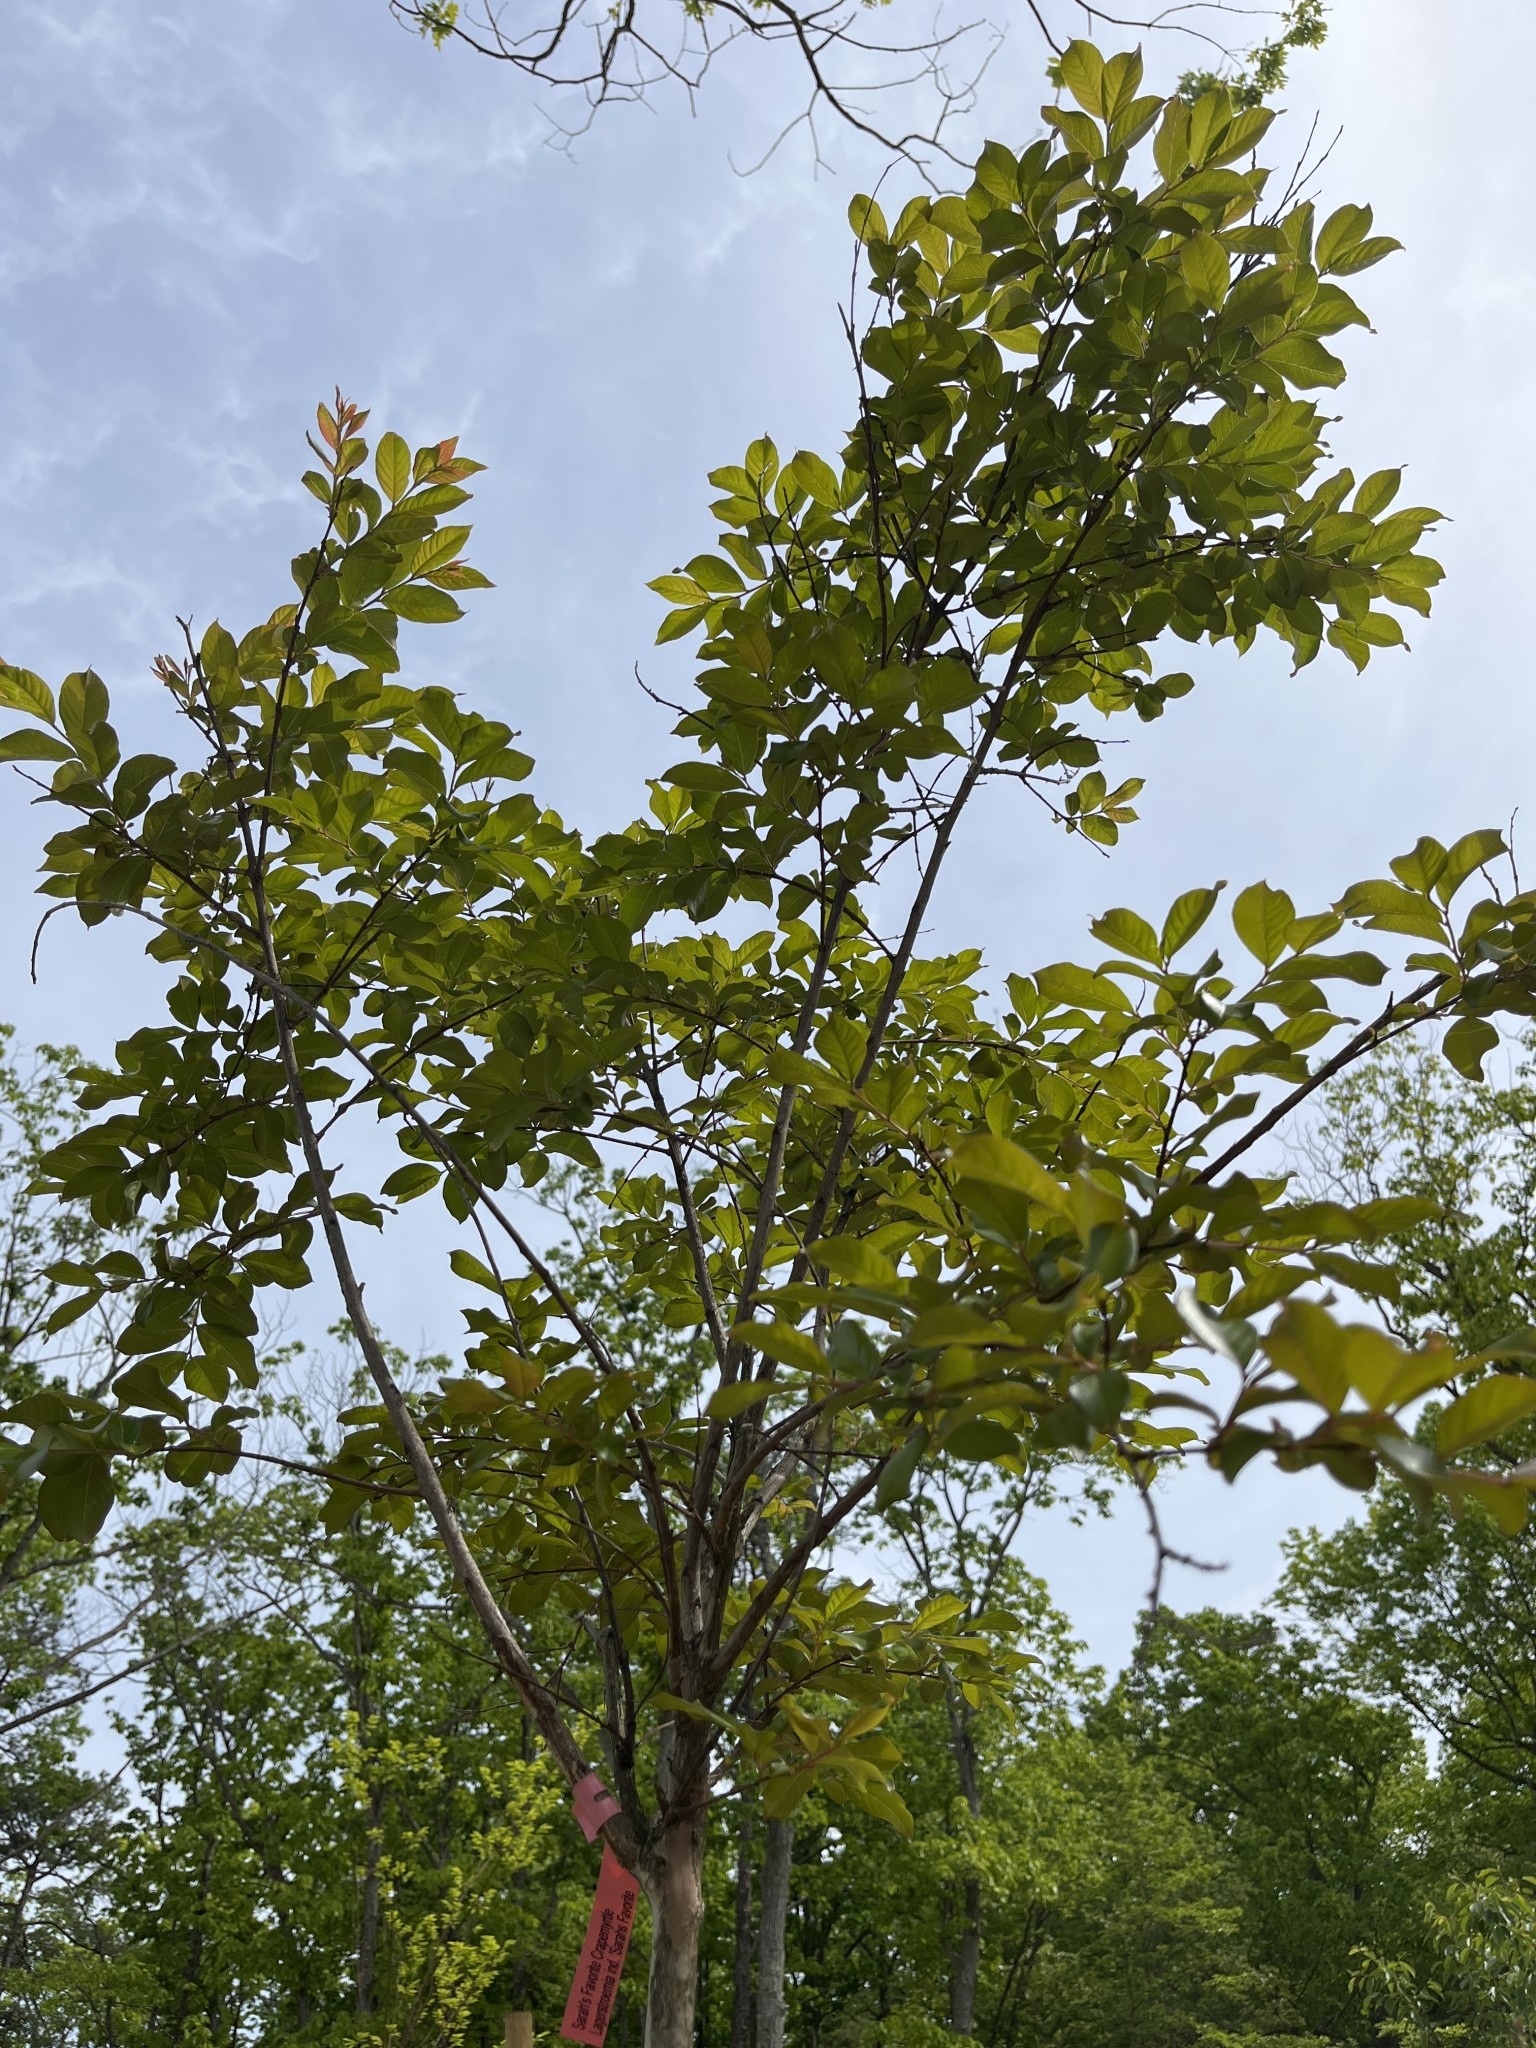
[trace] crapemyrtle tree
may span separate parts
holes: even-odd
[[[988,981],[975,951],[924,949],[935,893],[987,782],[1012,785],[1025,820],[1112,848],[1134,813],[1135,777],[1109,785],[1102,743],[1193,689],[1169,647],[1278,639],[1304,664],[1327,646],[1361,666],[1429,605],[1428,509],[1394,509],[1399,475],[1333,467],[1317,402],[1345,373],[1328,340],[1363,317],[1343,283],[1394,247],[1355,204],[1322,219],[1255,162],[1271,116],[1213,87],[1192,101],[1140,93],[1140,60],[1073,44],[1061,65],[1074,102],[1023,152],[989,143],[965,193],[852,207],[869,295],[852,331],[853,423],[834,460],[757,443],[715,476],[719,547],[659,580],[665,641],[699,637],[697,677],[645,815],[585,839],[538,801],[511,730],[403,671],[402,622],[449,622],[474,584],[459,516],[474,465],[446,441],[416,451],[342,401],[318,415],[318,538],[293,561],[293,595],[242,638],[215,622],[157,665],[188,738],[185,759],[121,753],[104,682],[3,670],[4,699],[32,721],[3,744],[66,815],[46,854],[44,892],[87,922],[140,918],[168,978],[165,1016],[131,1033],[82,1095],[94,1121],[50,1156],[49,1186],[151,1236],[143,1258],[81,1262],[60,1318],[119,1293],[133,1304],[111,1389],[35,1425],[7,1455],[48,1471],[57,1527],[90,1528],[109,1506],[113,1460],[149,1456],[190,1478],[236,1463],[256,1382],[257,1294],[304,1287],[327,1260],[378,1400],[349,1414],[332,1512],[428,1516],[493,1650],[567,1782],[601,1761],[620,1805],[603,1832],[650,1898],[652,2048],[691,2041],[706,1829],[717,1784],[757,1781],[769,1817],[787,1817],[810,1786],[906,1827],[882,1719],[915,1681],[950,1674],[982,1697],[1008,1659],[938,1608],[897,1608],[835,1571],[830,1545],[866,1511],[901,1501],[929,1457],[994,1461],[1004,1474],[1068,1447],[1110,1458],[1143,1487],[1166,1461],[1205,1452],[1230,1476],[1260,1451],[1366,1485],[1383,1459],[1423,1487],[1523,1517],[1526,1474],[1447,1462],[1401,1426],[1402,1407],[1467,1363],[1334,1318],[1328,1290],[1369,1264],[1358,1248],[1420,1212],[1399,1202],[1301,1203],[1261,1168],[1266,1140],[1330,1076],[1410,1024],[1445,1023],[1447,1056],[1470,1071],[1530,999],[1536,900],[1498,881],[1499,833],[1428,841],[1314,914],[1258,881],[1231,905],[1240,960],[1216,929],[1217,887],[1185,892],[1158,927],[1122,909],[1097,920],[1098,954]],[[469,1302],[460,1364],[408,1401],[368,1315],[352,1242],[375,1227],[403,1246],[418,1201],[445,1205]],[[562,1159],[613,1170],[593,1257],[694,1345],[664,1358],[613,1344],[585,1291],[542,1257],[518,1193]],[[528,1622],[555,1604],[598,1645],[605,1703],[594,1717],[529,1645]],[[1493,1348],[1453,1410],[1450,1449],[1498,1432],[1532,1391]],[[391,1172],[342,1144],[360,1117],[399,1143]],[[1414,942],[1407,961],[1335,940],[1349,921]],[[1329,1005],[1333,985],[1375,989],[1365,1025]]]

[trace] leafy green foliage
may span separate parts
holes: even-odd
[[[1292,1996],[1302,2030],[1329,2040],[1350,2039],[1359,2026],[1351,1950],[1364,1943],[1412,1942],[1414,1903],[1420,1891],[1429,1790],[1418,1740],[1404,1707],[1361,1696],[1307,1637],[1265,1615],[1230,1616],[1209,1610],[1148,1622],[1138,1654],[1102,1711],[1106,1723],[1130,1738],[1192,1819],[1196,1815],[1226,1843],[1251,1954]]]
[[[103,1661],[121,1653],[120,1613],[93,1593],[99,1562],[82,1530],[54,1512],[55,1477],[37,1470],[47,1459],[35,1457],[13,1473],[0,1501],[0,1887],[0,2034],[24,2048],[49,2048],[61,2036],[38,2009],[37,1986],[77,1950],[99,1907],[97,1849],[121,1802],[111,1778],[84,1759],[81,1696],[100,1679]],[[79,1211],[39,1196],[33,1185],[42,1153],[72,1127],[67,1074],[76,1056],[47,1048],[28,1062],[15,1056],[10,1029],[0,1026],[0,1403],[49,1445],[74,1393],[99,1391],[112,1369],[111,1330],[86,1317],[51,1335],[48,1326],[69,1285],[48,1269],[104,1256],[104,1238]]]
[[[318,414],[320,541],[293,562],[294,597],[240,639],[216,623],[158,671],[193,740],[187,765],[122,753],[101,679],[0,674],[67,822],[48,844],[44,892],[87,922],[140,916],[171,981],[167,1021],[135,1031],[81,1097],[96,1121],[49,1156],[48,1187],[149,1245],[82,1263],[56,1321],[114,1299],[131,1306],[111,1393],[76,1399],[7,1455],[43,1459],[72,1528],[91,1524],[112,1458],[163,1454],[173,1478],[230,1469],[259,1383],[257,1296],[308,1285],[317,1226],[379,1398],[348,1413],[330,1518],[427,1508],[495,1650],[568,1780],[589,1756],[523,1637],[552,1608],[595,1631],[605,1672],[600,1741],[624,1809],[608,1830],[674,1926],[696,1924],[702,1817],[724,1745],[782,1816],[816,1788],[905,1829],[887,1719],[928,1678],[982,1702],[1009,1672],[983,1629],[887,1603],[825,1568],[826,1545],[867,1507],[896,1508],[936,1456],[1020,1474],[1066,1450],[1100,1455],[1145,1486],[1163,1461],[1203,1451],[1230,1477],[1260,1451],[1368,1487],[1379,1467],[1520,1524],[1530,1474],[1450,1461],[1512,1412],[1502,1393],[1435,1453],[1403,1416],[1461,1368],[1453,1352],[1336,1320],[1330,1289],[1380,1280],[1370,1247],[1420,1211],[1293,1199],[1255,1149],[1331,1075],[1414,1024],[1442,1020],[1452,1064],[1471,1069],[1504,1015],[1532,1014],[1536,899],[1496,881],[1497,833],[1428,841],[1312,914],[1264,883],[1237,896],[1234,929],[1259,973],[1225,969],[1218,885],[1184,893],[1158,927],[1120,911],[1099,922],[1102,955],[1010,975],[1000,1021],[975,953],[919,950],[933,892],[983,781],[1008,780],[1072,834],[1111,848],[1133,817],[1136,777],[1109,788],[1102,748],[1115,718],[1154,719],[1194,684],[1162,663],[1167,640],[1246,649],[1268,632],[1303,665],[1330,647],[1360,668],[1430,604],[1429,508],[1392,509],[1397,478],[1330,467],[1314,392],[1344,378],[1328,341],[1365,317],[1341,283],[1388,251],[1363,207],[1266,206],[1265,110],[1140,93],[1141,59],[1072,45],[1062,73],[1076,101],[1022,154],[989,143],[966,193],[852,207],[873,305],[858,345],[856,416],[836,460],[758,442],[714,477],[719,546],[658,581],[665,640],[701,635],[698,679],[646,817],[584,841],[523,787],[533,767],[508,728],[403,675],[400,621],[449,622],[476,583],[458,518],[475,465],[447,441],[409,453],[386,434],[367,482],[366,414],[342,401]],[[461,1236],[449,1263],[470,1294],[462,1359],[408,1402],[370,1325],[346,1237],[435,1190]],[[530,1240],[516,1196],[565,1162],[611,1167],[582,1271],[563,1277]],[[344,1186],[325,1149],[361,1112],[398,1142],[396,1171]],[[679,1350],[616,1347],[597,1305],[643,1293]],[[1348,925],[1413,941],[1403,987],[1394,956],[1336,941]],[[652,1799],[639,1760],[665,1733],[667,1763]],[[1331,990],[1378,989],[1363,1028]],[[1220,1398],[1196,1359],[1211,1353],[1231,1370]]]
[[[1246,54],[1246,62],[1225,80],[1208,70],[1190,73],[1182,80],[1181,89],[1191,100],[1215,85],[1224,83],[1240,106],[1256,106],[1286,85],[1290,60],[1299,50],[1319,48],[1327,36],[1327,12],[1325,0],[1293,0],[1281,9],[1275,32]]]
[[[1511,1880],[1487,1869],[1474,1879],[1452,1882],[1443,1901],[1427,1902],[1424,1914],[1432,1944],[1434,1976],[1418,1974],[1410,1962],[1387,1959],[1366,1948],[1359,1950],[1355,1984],[1370,2011],[1379,2018],[1381,2037],[1434,2048],[1437,2043],[1457,2041],[1522,2048],[1536,1995],[1536,1903],[1531,1880]]]
[[[174,1515],[139,1524],[133,1555],[112,1567],[117,1593],[136,1613],[133,1646],[142,1676],[115,1716],[132,1788],[92,1842],[78,1842],[73,1872],[91,1907],[65,1929],[57,1906],[22,1905],[29,1969],[0,1978],[0,2034],[39,2041],[133,2048],[164,2042],[312,2043],[325,2048],[486,2048],[500,2042],[503,2005],[557,2006],[579,1949],[592,1873],[548,1763],[536,1757],[516,1699],[480,1661],[463,1615],[444,1606],[440,1566],[387,1528],[323,1530],[318,1489],[287,1481],[251,1499],[187,1495]],[[633,2026],[640,1985],[629,1984],[619,2024]]]

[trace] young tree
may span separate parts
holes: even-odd
[[[912,199],[895,222],[855,201],[875,308],[853,351],[858,405],[838,463],[759,442],[716,477],[722,549],[659,581],[666,639],[705,635],[683,759],[652,786],[650,816],[585,842],[520,787],[532,769],[507,728],[400,676],[399,623],[458,617],[467,459],[384,435],[367,482],[363,413],[344,403],[320,412],[320,539],[292,565],[297,595],[240,640],[216,623],[158,668],[193,746],[190,762],[121,753],[101,679],[4,669],[0,690],[36,722],[4,742],[11,758],[56,763],[43,795],[71,815],[48,849],[45,891],[93,925],[118,912],[150,923],[152,956],[175,970],[167,1021],[134,1032],[82,1096],[98,1120],[51,1155],[50,1184],[113,1226],[144,1218],[153,1247],[137,1270],[98,1261],[60,1314],[121,1291],[134,1302],[110,1398],[78,1401],[11,1451],[57,1480],[59,1526],[90,1529],[107,1508],[113,1458],[153,1454],[197,1477],[240,1458],[258,1289],[306,1286],[317,1231],[379,1401],[351,1418],[335,1512],[425,1510],[506,1675],[571,1784],[600,1750],[620,1801],[603,1832],[651,1899],[651,2048],[691,2040],[708,1812],[722,1767],[759,1776],[768,1815],[787,1818],[811,1784],[906,1826],[880,1721],[915,1678],[951,1670],[984,1687],[990,1646],[841,1582],[820,1560],[852,1517],[901,1499],[932,1452],[1020,1471],[1038,1452],[1093,1446],[1144,1482],[1161,1462],[1203,1449],[1230,1475],[1261,1450],[1365,1484],[1383,1458],[1425,1485],[1523,1517],[1528,1475],[1436,1460],[1401,1426],[1399,1410],[1458,1366],[1288,1296],[1354,1269],[1339,1247],[1403,1224],[1412,1205],[1297,1204],[1244,1163],[1330,1075],[1415,1022],[1448,1021],[1447,1055],[1471,1068],[1498,1035],[1490,1015],[1531,1009],[1536,899],[1499,892],[1495,831],[1416,849],[1315,916],[1258,882],[1232,908],[1252,975],[1188,952],[1219,891],[1182,895],[1159,931],[1125,910],[1097,922],[1104,957],[1010,976],[999,1022],[976,954],[921,951],[934,893],[983,782],[1011,783],[1029,812],[1112,847],[1140,786],[1102,773],[1104,725],[1159,713],[1194,684],[1153,662],[1163,636],[1246,647],[1269,631],[1307,662],[1327,643],[1363,667],[1440,574],[1415,548],[1433,514],[1390,508],[1399,478],[1327,469],[1312,389],[1343,379],[1325,338],[1362,317],[1340,282],[1392,248],[1357,205],[1317,220],[1251,161],[1270,119],[1213,88],[1193,103],[1139,94],[1140,60],[1073,44],[1061,68],[1077,104],[1022,154],[989,144],[965,196]],[[434,1192],[463,1230],[452,1268],[476,1293],[462,1369],[408,1402],[370,1321],[349,1237]],[[698,1339],[691,1368],[620,1351],[536,1247],[507,1188],[565,1158],[622,1163],[599,1235],[604,1272]],[[529,1650],[526,1622],[553,1599],[586,1622],[604,1663],[597,1720]],[[1419,939],[1408,981],[1362,1028],[1327,1006],[1324,983],[1380,984],[1386,961],[1328,945],[1348,920]],[[1450,1410],[1462,1445],[1498,1433],[1531,1383],[1494,1373]],[[336,1148],[360,1113],[395,1134],[403,1158],[387,1177],[347,1186]],[[1188,1368],[1191,1342],[1231,1363],[1234,1394],[1219,1408]],[[752,1566],[762,1523],[781,1531],[769,1569]]]

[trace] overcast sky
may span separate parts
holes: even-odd
[[[766,429],[784,447],[837,447],[850,400],[836,309],[847,283],[846,201],[883,168],[871,151],[828,129],[820,168],[798,134],[755,176],[737,175],[797,110],[794,72],[745,52],[711,79],[692,118],[680,97],[608,111],[569,153],[547,147],[547,116],[521,81],[465,53],[435,53],[393,25],[382,0],[54,0],[7,10],[0,51],[0,654],[52,677],[90,663],[121,697],[118,723],[148,745],[160,716],[147,668],[183,613],[244,629],[286,597],[288,559],[311,539],[314,505],[297,486],[312,407],[336,382],[414,442],[454,433],[483,461],[475,557],[497,582],[451,636],[419,640],[419,663],[524,729],[543,798],[585,825],[623,822],[644,803],[643,776],[675,757],[665,718],[634,686],[633,663],[665,680],[646,580],[710,543],[705,475]],[[1001,807],[981,819],[935,918],[937,940],[984,945],[992,968],[1032,967],[1080,946],[1089,912],[1122,901],[1153,914],[1193,883],[1266,877],[1319,904],[1414,840],[1504,821],[1527,800],[1535,722],[1527,478],[1536,452],[1530,194],[1536,187],[1536,125],[1512,111],[1536,61],[1536,12],[1514,0],[1336,0],[1329,45],[1296,64],[1273,161],[1338,135],[1320,182],[1324,203],[1366,199],[1407,252],[1359,281],[1377,332],[1352,335],[1335,448],[1360,471],[1406,461],[1409,499],[1442,507],[1448,584],[1408,655],[1379,660],[1363,680],[1328,653],[1297,681],[1272,656],[1207,663],[1208,684],[1128,748],[1125,770],[1149,777],[1139,825],[1112,864]],[[43,822],[7,774],[0,792],[0,1009],[30,1038],[70,1039],[97,1053],[153,1012],[154,979],[119,923],[89,936],[49,927],[37,988],[27,982],[31,875]],[[1175,1537],[1233,1564],[1214,1595],[1236,1605],[1263,1594],[1287,1523],[1345,1512],[1329,1483],[1247,1475],[1233,1495],[1200,1475],[1174,1494]],[[1035,1555],[1102,1656],[1122,1651],[1147,1563],[1120,1527],[1076,1542],[1042,1530]],[[1015,0],[1009,38],[984,80],[970,135],[1022,143],[1038,131],[1041,49]],[[437,1276],[398,1257],[374,1277],[381,1317],[403,1342],[442,1336]]]

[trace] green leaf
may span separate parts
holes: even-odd
[[[99,726],[106,722],[110,708],[106,686],[92,670],[69,674],[61,686],[59,698],[59,718],[67,734],[77,747]]]
[[[1467,879],[1476,871],[1509,851],[1504,834],[1495,827],[1471,831],[1455,842],[1447,852],[1445,863],[1433,885],[1436,898],[1447,905]]]
[[[1100,85],[1103,112],[1106,118],[1112,120],[1124,114],[1134,100],[1143,75],[1143,60],[1139,50],[1118,52],[1104,63]],[[1155,103],[1159,108],[1162,103],[1159,98]]]
[[[1377,987],[1385,977],[1386,965],[1379,957],[1362,949],[1342,953],[1304,952],[1287,959],[1275,970],[1273,981],[1282,986],[1288,982],[1343,979],[1361,986]]]
[[[1190,162],[1190,108],[1182,98],[1173,98],[1166,105],[1153,146],[1154,161],[1165,183],[1172,183]]]
[[[1369,1238],[1399,1234],[1424,1222],[1441,1218],[1446,1214],[1443,1204],[1425,1197],[1401,1196],[1380,1198],[1355,1206],[1351,1212],[1356,1228],[1362,1236]]]
[[[1107,1282],[1121,1278],[1132,1270],[1140,1256],[1140,1244],[1136,1230],[1122,1221],[1109,1220],[1096,1224],[1086,1238],[1084,1255],[1088,1268],[1101,1280]]]
[[[941,1448],[949,1455],[967,1462],[994,1461],[1003,1457],[1018,1455],[1021,1448],[1019,1438],[1004,1425],[991,1418],[981,1417],[963,1422],[948,1435],[941,1437]]]
[[[686,576],[710,595],[739,595],[746,589],[742,578],[736,567],[719,556],[702,554],[690,560],[686,566]]]
[[[1180,270],[1185,282],[1197,300],[1213,311],[1221,304],[1230,286],[1230,266],[1226,249],[1215,235],[1201,232],[1185,242],[1180,250]]]
[[[54,696],[45,682],[30,670],[0,663],[0,704],[9,709],[24,712],[50,723],[55,719]]]
[[[393,506],[411,489],[412,463],[409,447],[398,434],[387,431],[381,438],[375,454],[375,472],[380,488]]]
[[[901,1797],[888,1785],[877,1779],[861,1780],[850,1787],[850,1801],[875,1818],[883,1821],[904,1838],[910,1840],[914,1832],[914,1819]]]
[[[1317,233],[1315,248],[1315,260],[1318,271],[1326,275],[1341,254],[1359,244],[1369,232],[1373,221],[1372,209],[1368,206],[1345,204],[1332,213]]]
[[[1361,483],[1355,495],[1353,510],[1375,520],[1391,503],[1401,486],[1402,470],[1398,468],[1375,471]]]
[[[1345,1333],[1326,1309],[1312,1302],[1289,1301],[1264,1339],[1264,1348],[1272,1360],[1308,1395],[1331,1414],[1343,1408],[1350,1386],[1343,1358]]]
[[[74,758],[74,750],[68,742],[54,734],[30,728],[22,728],[0,739],[0,761],[43,760],[60,761]]]
[[[1488,1441],[1516,1422],[1536,1412],[1536,1379],[1507,1374],[1496,1374],[1480,1381],[1451,1404],[1438,1421],[1435,1446],[1442,1457],[1451,1458],[1474,1446]]]
[[[1373,1409],[1390,1406],[1404,1378],[1405,1368],[1411,1366],[1415,1357],[1384,1332],[1367,1325],[1345,1326],[1339,1356],[1349,1383]],[[1332,1261],[1320,1255],[1317,1264],[1325,1272]]]
[[[1105,1187],[1102,1182],[1085,1168],[1079,1168],[1072,1176],[1069,1192],[1070,1212],[1080,1237],[1085,1245],[1099,1228],[1121,1224],[1125,1215],[1125,1203],[1122,1195]]]
[[[1495,1026],[1482,1017],[1466,1016],[1454,1022],[1444,1036],[1441,1048],[1444,1058],[1468,1080],[1483,1081],[1483,1060],[1499,1045],[1499,1033]]]
[[[928,1445],[928,1430],[919,1424],[886,1464],[878,1484],[875,1497],[877,1509],[886,1509],[907,1496],[919,1463]]]
[[[1344,916],[1364,922],[1372,929],[1398,932],[1435,941],[1444,941],[1445,922],[1421,892],[1383,879],[1354,884],[1336,906]]]
[[[823,458],[811,451],[802,450],[795,455],[788,469],[813,501],[828,510],[837,511],[841,503],[840,486],[835,472]]]
[[[1218,899],[1218,888],[1202,888],[1189,891],[1179,897],[1171,907],[1165,920],[1161,937],[1161,946],[1164,957],[1171,959],[1207,921]]]
[[[1320,274],[1348,275],[1368,267],[1403,246],[1391,236],[1371,236],[1372,210],[1369,206],[1345,205],[1335,211],[1318,232],[1315,251],[1316,266]]]
[[[383,1184],[381,1192],[388,1198],[402,1202],[411,1200],[435,1187],[440,1179],[440,1169],[425,1162],[414,1162],[401,1167],[388,1176]]]
[[[882,1353],[867,1330],[851,1316],[844,1316],[837,1322],[828,1351],[829,1363],[838,1370],[866,1379],[879,1372],[884,1362]]]
[[[1502,1483],[1490,1477],[1486,1479],[1461,1480],[1456,1489],[1462,1496],[1475,1502],[1491,1516],[1506,1536],[1514,1537],[1522,1534],[1529,1512],[1529,1496],[1523,1488]]]
[[[453,562],[471,535],[472,528],[467,525],[441,527],[421,540],[413,552],[400,580],[407,581],[435,572]]]
[[[147,806],[151,792],[156,784],[174,772],[176,763],[168,757],[150,754],[141,754],[129,758],[119,770],[113,788],[113,805],[119,816],[128,819],[136,818]]]
[[[1069,1199],[1066,1191],[1031,1154],[1004,1137],[977,1135],[959,1140],[950,1153],[952,1165],[957,1177],[1000,1185],[1022,1193],[1057,1215],[1069,1213]]]
[[[875,241],[889,241],[889,231],[885,217],[877,202],[866,194],[856,194],[848,206],[847,217],[856,237],[865,245]]]
[[[669,612],[657,630],[656,643],[660,645],[688,636],[702,624],[712,610],[712,604],[705,602],[682,606]]]
[[[1042,968],[1035,975],[1037,987],[1049,1002],[1101,1012],[1110,1011],[1130,1012],[1132,1006],[1129,998],[1117,982],[1074,962],[1058,962]]]
[[[1069,43],[1057,66],[1062,83],[1076,101],[1088,113],[1100,118],[1105,113],[1104,88],[1105,62],[1099,51],[1087,40],[1076,39]]]
[[[113,1392],[120,1404],[146,1408],[173,1415],[184,1422],[188,1418],[187,1403],[170,1391],[162,1375],[162,1369],[174,1374],[180,1365],[180,1359],[173,1354],[167,1359],[140,1358],[112,1381]]]
[[[836,1277],[857,1286],[889,1290],[899,1282],[897,1268],[890,1259],[863,1240],[846,1235],[814,1241],[808,1248],[811,1257]]]
[[[967,1597],[958,1593],[950,1592],[939,1594],[928,1600],[913,1619],[912,1628],[914,1633],[931,1632],[942,1628],[966,1614],[969,1604]]]
[[[431,585],[416,583],[406,583],[393,586],[382,593],[382,603],[398,616],[417,623],[450,623],[464,617],[463,609],[448,592]]]
[[[674,1713],[681,1713],[691,1718],[709,1722],[738,1737],[745,1733],[747,1725],[740,1720],[710,1708],[695,1700],[688,1699],[658,1688],[648,1694],[650,1702],[658,1707]]]
[[[736,1325],[730,1333],[732,1341],[742,1343],[753,1351],[795,1369],[817,1376],[825,1372],[826,1360],[811,1336],[794,1326],[780,1322],[750,1322]]]
[[[1226,1359],[1241,1370],[1245,1362],[1220,1320],[1201,1303],[1192,1288],[1186,1287],[1175,1293],[1174,1305],[1181,1319],[1199,1344],[1205,1349]]]
[[[1292,899],[1284,891],[1273,889],[1265,882],[1259,882],[1240,893],[1233,905],[1232,920],[1236,933],[1249,952],[1267,969],[1272,966],[1284,950],[1287,937],[1296,916]]]
[[[1372,266],[1386,257],[1401,250],[1403,246],[1396,238],[1388,236],[1374,236],[1367,238],[1337,256],[1331,266],[1334,275],[1350,275]]]
[[[1153,965],[1161,964],[1162,955],[1156,932],[1146,920],[1130,910],[1117,908],[1092,921],[1090,927],[1092,934],[1107,946]]]
[[[768,1820],[790,1820],[811,1790],[811,1776],[808,1770],[802,1769],[794,1772],[775,1772],[763,1780],[761,1794],[763,1811]]]
[[[500,1298],[504,1296],[503,1285],[489,1267],[475,1255],[462,1247],[454,1247],[449,1254],[450,1269],[459,1277],[467,1280]]]
[[[691,760],[680,763],[665,771],[659,779],[665,783],[686,790],[704,792],[719,792],[737,789],[741,786],[741,779],[735,772],[719,763],[701,760]]]
[[[1312,336],[1291,332],[1263,349],[1262,360],[1294,387],[1304,389],[1321,387],[1334,388],[1344,380],[1345,372],[1343,363]]]
[[[59,1541],[87,1542],[96,1537],[116,1500],[109,1459],[95,1452],[52,1452],[38,1493],[38,1512],[47,1531]]]
[[[767,1400],[775,1390],[775,1383],[767,1380],[740,1381],[718,1388],[707,1403],[706,1414],[718,1419],[730,1419]]]

